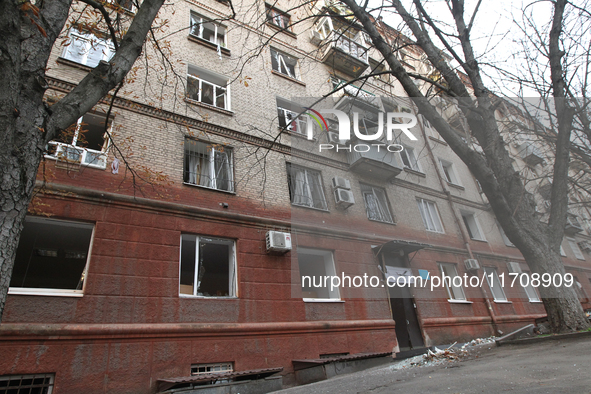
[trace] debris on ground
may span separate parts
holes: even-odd
[[[478,338],[464,344],[460,349],[464,350],[469,347],[487,344],[491,344],[495,342],[496,338],[497,337],[491,336],[493,337],[485,338]]]

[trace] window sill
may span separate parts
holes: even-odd
[[[429,139],[446,146],[448,145],[444,140],[440,139],[430,136],[428,137]]]
[[[272,23],[268,22],[267,21],[267,26],[271,27],[272,28],[278,32],[284,33],[292,38],[297,38],[297,35],[293,32],[284,28],[282,28]]]
[[[480,239],[470,238],[471,241],[475,241],[479,242],[488,243],[488,241],[484,239]]]
[[[375,219],[368,218],[369,221],[373,222],[386,224],[396,226],[396,222],[392,221],[392,222],[387,221],[383,221]]]
[[[530,303],[539,304],[543,304],[543,301],[539,300],[533,300],[535,301],[529,300]]]
[[[189,104],[194,105],[215,111],[223,114],[229,116],[234,116],[234,112],[230,110],[223,109],[212,105],[199,102],[189,98],[185,97],[185,101]]]
[[[223,193],[235,195],[237,193],[234,191],[230,191],[219,189],[208,187],[200,185],[193,184],[188,182],[183,182],[183,184],[188,186],[195,187],[201,189],[209,190]]]
[[[331,212],[327,209],[323,209],[321,208],[311,207],[309,206],[296,204],[292,202],[292,204],[291,202],[292,207],[298,207],[302,208],[309,209],[322,212],[330,213]]]
[[[83,290],[50,289],[46,288],[28,288],[10,287],[8,293],[10,295],[20,295],[43,296],[47,296],[70,297],[83,297]]]
[[[494,300],[495,303],[500,304],[511,304],[514,302],[507,300]]]
[[[447,181],[447,184],[450,186],[459,190],[465,190],[465,188],[463,186]]]
[[[457,304],[473,304],[473,302],[471,301],[465,300],[461,300],[450,299],[446,300],[450,303]]]
[[[179,294],[180,299],[181,298],[194,299],[206,299],[225,300],[238,300],[238,296],[198,296],[186,294]]]
[[[89,72],[93,70],[93,68],[84,64],[78,63],[74,61],[62,57],[58,57],[56,61],[57,63],[72,67],[77,68],[81,70]]]
[[[432,230],[426,229],[427,232],[437,234],[442,234],[442,235],[446,233],[442,231],[442,232]]]
[[[305,298],[301,299],[305,302],[312,303],[343,303],[346,301],[339,299],[332,299],[314,298]]]
[[[63,160],[53,156],[45,154],[43,158],[55,161],[57,162],[55,163],[62,163],[65,165],[72,166],[72,170],[73,170],[77,167],[93,168],[96,169],[101,170],[105,170],[107,167],[107,165],[104,166],[95,164],[83,164],[78,162]]]
[[[404,171],[421,177],[426,178],[426,174],[420,171],[416,170],[406,167],[404,167]]]
[[[281,127],[280,125],[278,128],[280,132],[281,132],[287,135],[298,138],[303,139],[307,141],[311,141],[312,142],[317,141],[317,137],[314,136],[312,140],[308,140],[307,135],[307,134],[298,133]]]
[[[197,43],[214,50],[215,51],[217,51],[218,45],[201,38],[192,35],[188,35],[188,40]],[[229,49],[220,46],[220,51],[223,55],[227,56],[231,56],[231,52]]]
[[[305,87],[306,85],[305,83],[297,79],[291,77],[287,75],[281,73],[274,70],[271,70],[272,74],[279,76],[288,80],[296,83],[300,85]]]

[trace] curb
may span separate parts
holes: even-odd
[[[538,343],[547,341],[564,340],[583,338],[587,337],[591,337],[591,331],[587,331],[583,332],[577,332],[564,334],[560,334],[538,337],[510,340],[506,340],[502,341],[498,340],[496,342],[497,346],[508,345],[522,345]]]

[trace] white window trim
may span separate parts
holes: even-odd
[[[179,293],[179,297],[184,298],[213,299],[238,299],[237,271],[236,241],[232,239],[224,238],[213,236],[209,236],[189,234],[181,234],[179,250],[179,285],[178,289]],[[224,239],[222,240],[232,241],[231,255],[232,263],[229,271],[228,280],[233,283],[229,283],[229,290],[231,294],[227,296],[211,296],[195,295],[198,289],[198,266],[197,262],[199,258],[199,240],[201,237],[205,238]],[[180,280],[182,272],[181,273],[182,255],[182,248],[183,236],[195,237],[195,246],[196,244],[195,256],[194,290],[192,295],[189,294],[181,293],[181,285]]]
[[[298,260],[298,273],[300,281],[301,282],[302,278],[302,274],[299,268],[299,257],[300,253],[303,254],[321,256],[324,258],[325,270],[325,275],[332,276],[337,276],[336,264],[333,251],[320,249],[304,248],[297,248]],[[314,302],[318,303],[331,302],[344,302],[341,298],[340,294],[340,290],[338,287],[331,291],[337,296],[329,298],[312,298],[306,297],[301,299],[305,302]],[[327,291],[331,292],[330,287]],[[300,282],[300,287],[302,285]]]
[[[206,79],[197,77],[187,73],[187,77],[198,81],[198,99],[195,99],[189,96],[186,97],[190,100],[195,101],[208,106],[224,110],[231,111],[230,98],[230,85],[222,86],[211,82]],[[202,94],[202,85],[204,81],[214,87],[214,91],[213,104],[204,103],[201,96]],[[220,107],[216,105],[218,95],[216,93],[218,89],[224,89],[225,91],[224,96],[225,94],[225,108]]]
[[[497,220],[496,223],[502,238],[506,246],[511,247],[515,247],[515,245],[510,241],[499,222]]]
[[[314,209],[325,211],[328,211],[328,206],[326,198],[324,191],[321,172],[317,170],[307,168],[296,165],[290,163],[289,170],[290,172],[293,171],[294,167],[304,171],[306,192],[308,193],[301,197],[308,197],[311,202],[310,205],[306,204],[302,204],[291,201],[292,205]],[[318,207],[314,206],[314,201],[312,195],[312,191],[310,187],[310,182],[308,176],[318,175],[318,179],[319,187],[322,198],[322,207]],[[293,174],[288,175],[293,178]],[[291,199],[291,189],[290,191],[290,201]],[[317,174],[310,174],[315,173]]]
[[[485,274],[491,295],[493,296],[494,302],[499,303],[510,303],[507,298],[506,294],[501,284],[500,279],[498,275],[497,269],[493,267],[484,267]],[[500,296],[498,299],[493,288],[497,287],[502,294],[502,299]],[[490,277],[493,272],[494,276],[492,285]],[[493,283],[497,282],[497,284]]]
[[[424,224],[426,231],[442,234],[446,233],[443,225],[436,203],[422,198],[417,198],[417,203],[419,204],[419,208],[420,214]],[[436,217],[441,228],[441,232],[435,228],[437,227],[433,221],[433,216],[429,208],[428,210],[429,205],[427,204],[432,204],[434,210],[437,215]],[[427,222],[427,218],[423,215],[423,211],[429,215],[429,219],[433,222],[435,229],[430,229]],[[424,209],[427,207],[427,210]]]
[[[196,12],[192,11],[190,13],[190,29],[189,33],[191,36],[212,44],[223,48],[227,48],[227,30],[226,26],[219,24],[204,16]],[[209,41],[203,37],[203,25],[208,22],[214,25],[214,32],[215,42]],[[224,32],[223,35],[223,42],[219,43],[218,40],[218,36],[219,28],[222,28]],[[199,30],[198,34],[193,34],[193,26],[199,24]],[[194,18],[199,18],[200,22],[194,24]]]
[[[87,65],[88,55],[88,50],[94,46],[99,45],[104,45],[105,49],[103,49],[103,56],[101,60],[109,61],[115,52],[115,49],[112,42],[108,39],[104,38],[100,38],[91,33],[85,33],[72,26],[68,34],[69,45],[64,46],[61,58],[89,67],[93,68],[97,66]],[[86,53],[83,61],[75,60],[68,56],[69,51],[73,48],[73,41],[84,41],[86,45]],[[108,49],[108,51],[104,50]]]
[[[403,159],[402,162],[404,165],[404,167],[414,171],[421,172],[423,172],[422,167],[418,158],[415,151],[415,148],[404,145],[403,144],[404,149],[400,152],[401,158],[402,160],[402,156],[405,155],[410,165],[410,167],[405,165]]]
[[[87,281],[89,265],[93,248],[94,237],[96,226],[92,225],[92,230],[89,243],[86,262],[82,275],[84,279],[82,285],[82,289],[78,290],[65,289],[45,288],[10,287],[9,286],[8,294],[17,295],[48,296],[71,297],[83,297]],[[46,221],[42,218],[29,217],[27,220],[34,221]],[[54,219],[49,220],[70,223],[77,223],[73,221]],[[78,222],[79,223],[91,226],[89,225],[91,224]]]
[[[297,116],[300,114],[288,109],[281,105],[277,105],[277,109],[283,111],[284,115],[284,119],[283,119],[287,126],[284,128],[287,130],[294,133],[298,134],[305,135],[307,131],[307,121]],[[296,126],[295,130],[293,130],[293,125],[294,121]],[[291,120],[288,119],[288,115],[292,116]]]
[[[300,74],[298,69],[299,67],[299,59],[280,50],[274,48],[270,48],[271,57],[273,57],[276,53],[277,57],[277,62],[279,70],[271,69],[274,71],[289,78],[291,78],[300,81]],[[294,76],[290,75],[290,72],[284,57],[285,56],[294,60],[295,60],[294,71]],[[282,71],[284,68],[285,72]]]
[[[465,224],[464,218],[462,217],[466,216],[471,217],[473,220],[480,237],[470,237],[471,240],[474,240],[487,242],[484,233],[477,217],[475,213],[473,212],[464,211],[460,211],[460,213]],[[469,230],[469,233],[474,233],[473,229],[472,228],[468,229],[467,227],[467,230]]]
[[[47,154],[44,155],[45,158],[69,162],[73,164],[77,164],[94,168],[105,169],[107,165],[107,156],[111,144],[111,140],[109,136],[106,136],[105,141],[106,146],[103,150],[99,151],[82,147],[76,145],[82,125],[84,115],[76,121],[76,129],[72,138],[72,143],[70,144],[52,140],[48,142],[48,145],[55,145],[56,148],[55,155]],[[80,163],[68,160],[68,154],[70,150],[75,150],[80,156]],[[86,160],[89,152],[97,155],[97,163],[91,162],[87,163]],[[113,123],[112,119],[109,128],[109,135],[112,135]],[[105,118],[105,122],[109,122],[109,120]]]
[[[454,163],[448,161],[443,159],[439,158],[439,163],[445,179],[448,183],[453,185],[462,186],[456,171]]]
[[[395,221],[390,208],[388,198],[385,189],[362,183],[361,188],[363,198],[366,210],[366,214],[369,220],[375,221],[383,223],[393,224]],[[369,194],[370,192],[374,197],[378,203],[383,204],[387,214],[390,220],[382,220],[374,218],[370,218],[370,214],[369,209],[367,202],[365,198],[365,194]],[[381,202],[376,191],[377,190],[382,191],[385,201]],[[368,190],[363,189],[371,189],[371,192]]]
[[[224,152],[228,158],[229,174],[229,178],[228,180],[231,186],[231,190],[225,190],[217,187],[218,178],[215,172],[215,152],[222,152],[213,145],[208,149],[208,144],[202,141],[194,140],[196,143],[206,145],[205,148],[210,150],[210,154],[208,155],[209,169],[209,177],[212,184],[211,186],[207,186],[185,181],[183,183],[187,185],[211,189],[228,193],[235,193],[234,174],[234,150],[230,147],[224,147]],[[185,147],[184,155],[188,154]],[[183,160],[187,160],[185,156]],[[184,170],[184,164],[183,162],[183,172]]]
[[[447,280],[443,283],[447,291],[448,295],[448,301],[452,303],[468,303],[465,301],[468,301],[464,290],[461,286],[457,287],[453,286],[453,277],[458,276],[457,265],[450,263],[438,263],[439,268],[439,272],[441,272],[443,278],[444,271],[443,268],[444,266],[451,267],[454,272],[454,276],[447,275],[452,278],[451,282],[451,286],[448,286]],[[459,288],[464,298],[455,298],[453,293],[450,287]]]
[[[584,261],[586,259],[585,258],[576,241],[574,238],[566,237],[567,242],[576,258],[576,259]]]
[[[270,4],[266,3],[265,5],[266,9],[267,22],[276,27],[287,31],[291,31],[291,15],[287,13],[282,11]],[[282,21],[280,24],[275,23],[277,17]],[[287,26],[280,25],[285,22],[284,17],[287,19]]]

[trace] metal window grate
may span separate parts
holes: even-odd
[[[54,378],[54,374],[36,374],[32,375],[10,375],[0,376],[0,394],[50,394],[53,392]]]
[[[228,147],[209,144],[193,140],[187,139],[185,142],[185,153],[184,182],[195,185],[221,190],[234,192],[232,149]]]

